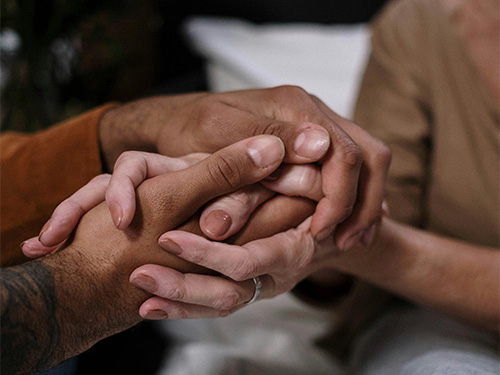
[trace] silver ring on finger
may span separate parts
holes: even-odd
[[[251,279],[254,281],[255,288],[254,293],[252,297],[249,301],[244,304],[247,305],[251,304],[255,302],[260,298],[262,287],[262,283],[259,277],[255,277]]]

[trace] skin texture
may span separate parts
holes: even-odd
[[[168,229],[197,227],[199,209],[213,198],[257,181],[271,173],[283,159],[283,145],[277,137],[264,136],[269,142],[260,143],[261,154],[268,153],[268,159],[265,166],[256,165],[248,150],[254,138],[224,149],[190,168],[148,179],[137,190],[137,214],[130,227],[123,231],[116,228],[110,216],[108,207],[103,203],[90,210],[81,220],[77,229],[65,248],[40,260],[2,270],[1,276],[2,341],[1,356],[2,370],[6,373],[30,372],[50,367],[64,359],[82,352],[101,339],[138,323],[141,319],[137,313],[139,306],[151,295],[129,283],[129,274],[145,262],[166,265],[184,272],[204,272],[202,267],[192,265],[164,251],[157,245],[158,237]],[[268,235],[267,230],[280,230],[297,223],[288,221],[287,217],[274,218],[268,223],[264,216],[255,215],[258,226],[245,228],[248,237]],[[296,208],[305,216],[310,214],[313,205],[304,200],[298,201]],[[261,224],[267,231],[260,231]]]
[[[130,225],[124,220],[124,207],[101,204],[93,208],[82,218],[74,235],[59,251],[35,263],[37,267],[45,267],[49,276],[39,280],[23,266],[10,270],[35,283],[52,297],[55,307],[29,320],[23,310],[6,303],[2,313],[15,318],[26,327],[17,334],[27,351],[21,351],[9,359],[7,372],[35,370],[41,359],[28,348],[54,347],[52,354],[45,359],[43,368],[80,352],[102,338],[127,328],[140,320],[136,310],[152,294],[129,284],[129,274],[143,264],[155,264],[183,272],[207,272],[205,268],[193,265],[165,252],[156,244],[161,233],[174,229],[186,229],[202,234],[198,226],[200,208],[215,198],[250,185],[267,176],[281,164],[305,164],[313,162],[324,177],[317,207],[308,198],[276,196],[257,205],[248,224],[242,219],[237,227],[244,227],[237,235],[235,227],[225,235],[232,236],[228,241],[242,244],[257,238],[263,238],[296,226],[314,211],[314,215],[301,230],[312,230],[316,239],[328,236],[336,228],[337,242],[345,249],[356,241],[348,240],[354,231],[356,240],[379,218],[390,154],[385,146],[352,123],[338,116],[316,98],[298,87],[281,87],[267,90],[253,90],[221,94],[194,94],[144,99],[111,109],[102,117],[99,129],[99,138],[105,166],[109,170],[120,154],[127,150],[151,151],[174,156],[195,152],[214,152],[229,144],[259,134],[269,134],[280,137],[281,153],[271,168],[257,178],[243,178],[254,169],[241,166],[237,159],[225,157],[221,164],[211,162],[212,156],[185,170],[153,177],[148,172],[131,185],[138,186],[134,220]],[[40,303],[41,294],[2,288],[2,301],[10,301],[14,298]],[[38,239],[50,252],[61,246],[51,237],[53,229],[50,221],[42,230]],[[254,292],[252,280],[241,281],[239,295],[249,300]],[[50,314],[55,314],[58,325],[53,329],[44,323]],[[97,203],[93,201],[84,208],[76,205],[77,217]],[[345,227],[336,227],[352,214],[352,218]],[[312,261],[308,273],[317,270]],[[109,176],[100,176],[101,180],[109,180]],[[31,330],[32,338],[23,334]],[[184,226],[191,217],[191,226]],[[189,179],[182,173],[192,173]]]
[[[359,277],[416,303],[445,313],[477,326],[496,332],[500,330],[500,299],[498,285],[500,285],[500,268],[498,248],[483,246],[438,235],[408,226],[386,218],[382,220],[374,243],[367,249],[358,245],[349,253],[342,253],[328,264],[334,269]]]
[[[367,133],[353,123],[336,114],[317,98],[298,87],[283,86],[264,90],[250,90],[213,94],[199,93],[167,97],[158,97],[135,101],[108,111],[101,121],[100,133],[101,145],[108,170],[112,171],[112,166],[118,155],[127,150],[150,151],[173,157],[200,152],[211,153],[237,141],[259,134],[271,134],[279,137],[285,145],[285,163],[303,164],[319,160],[318,164],[321,168],[323,197],[320,201],[313,217],[311,229],[316,237],[326,237],[336,229],[336,241],[339,248],[348,249],[380,218],[386,176],[390,160],[390,152],[384,144]]]
[[[495,332],[499,332],[500,300],[498,290],[500,270],[498,259],[498,249],[469,243],[433,234],[384,218],[377,226],[372,243],[368,247],[358,243],[350,252],[335,251],[333,239],[316,242],[305,225],[270,237],[249,242],[240,247],[211,241],[190,233],[179,231],[166,232],[160,239],[160,244],[168,251],[186,260],[217,271],[235,281],[231,283],[203,275],[173,279],[171,270],[146,265],[139,268],[132,275],[142,274],[158,280],[156,293],[160,298],[151,301],[146,307],[153,310],[178,311],[187,316],[200,314],[200,305],[208,307],[213,316],[235,311],[247,295],[240,293],[241,281],[260,275],[263,285],[261,298],[270,298],[291,289],[297,282],[318,269],[355,276],[390,291],[415,303],[434,309],[472,324]],[[210,290],[206,290],[202,285],[210,283]],[[169,283],[161,283],[162,278],[168,279]],[[226,296],[222,302],[219,296]]]

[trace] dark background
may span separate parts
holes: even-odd
[[[72,0],[1,0],[1,30],[8,28],[15,30],[21,38],[21,48],[16,51],[1,51],[2,66],[7,67],[7,82],[1,89],[1,130],[35,131],[108,101],[127,101],[143,96],[162,93],[169,94],[203,90],[207,88],[201,60],[190,51],[181,32],[181,25],[187,17],[194,15],[211,15],[237,17],[257,23],[278,22],[315,22],[325,24],[367,22],[387,0],[196,0],[185,0],[178,2],[166,0]]]
[[[35,131],[108,101],[126,101],[149,95],[182,93],[207,89],[202,60],[190,51],[181,32],[181,26],[186,18],[193,15],[211,15],[237,17],[257,23],[313,22],[325,24],[346,24],[370,21],[386,0],[186,0],[178,2],[163,0],[89,0],[85,1],[49,0],[1,0],[1,30],[8,28],[17,31],[23,45],[16,51],[1,52],[2,65],[8,68],[7,82],[1,89],[1,130]],[[168,339],[160,335],[150,323],[145,322],[137,327],[102,341],[76,359],[78,374],[154,374],[168,347]]]

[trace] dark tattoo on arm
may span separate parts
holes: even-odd
[[[49,368],[54,365],[54,357],[61,340],[61,331],[56,314],[57,300],[53,271],[42,261],[34,261],[19,266],[0,269],[1,325],[1,355],[0,359],[2,374],[7,374],[23,372],[30,372]]]

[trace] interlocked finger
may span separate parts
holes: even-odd
[[[223,240],[238,232],[246,223],[251,214],[263,203],[267,201],[276,194],[260,184],[253,184],[228,195],[217,199],[211,203],[207,205],[200,218],[200,229],[210,238],[216,240]]]

